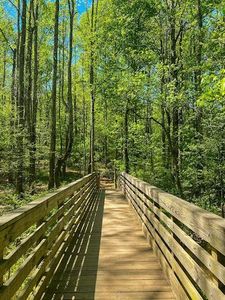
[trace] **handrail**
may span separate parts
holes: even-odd
[[[61,257],[71,238],[72,234],[80,223],[90,204],[96,199],[98,188],[98,179],[96,174],[90,174],[38,200],[34,201],[23,207],[16,210],[15,211],[0,218],[0,253],[1,257],[0,264],[0,299],[4,300],[13,299],[27,299],[29,295],[33,299],[39,299],[46,287]]]
[[[120,185],[125,195],[136,212],[143,226],[143,230],[151,243],[154,250],[160,259],[163,268],[170,280],[178,299],[201,299],[220,300],[225,299],[225,220],[218,216],[194,205],[177,197],[167,193],[147,183],[125,173],[122,173],[120,177]]]

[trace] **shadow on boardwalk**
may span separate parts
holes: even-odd
[[[50,285],[42,299],[49,300],[64,299],[79,300],[155,300],[175,299],[169,283],[163,274],[162,269],[157,258],[142,233],[140,224],[133,210],[130,209],[127,201],[121,191],[114,189],[112,183],[106,180],[102,180],[102,191],[99,198],[86,210],[88,211],[81,225],[75,232],[71,242],[62,259]]]
[[[65,252],[49,286],[46,293],[42,299],[46,300],[61,299],[83,299],[82,295],[83,293],[88,294],[88,299],[94,299],[98,267],[100,245],[103,215],[104,211],[105,191],[102,189],[100,196],[100,201],[98,197],[90,206],[83,220],[75,232],[71,242]]]

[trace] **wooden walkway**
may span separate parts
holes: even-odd
[[[94,201],[91,205],[89,211],[81,225],[74,233],[72,241],[66,250],[61,260],[50,284],[45,294],[42,298],[46,300],[61,299],[116,300],[134,300],[175,299],[169,283],[164,276],[158,260],[149,246],[141,230],[141,227],[137,220],[137,218],[120,191],[116,191],[109,185],[105,184],[100,195],[100,201]]]

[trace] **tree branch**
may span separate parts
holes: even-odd
[[[185,28],[187,23],[188,22],[181,22],[179,30],[176,37],[176,42],[177,42],[181,34]]]
[[[2,35],[9,47],[12,52],[14,53],[15,49],[15,48],[12,47],[10,43],[3,30],[0,28],[0,31]]]
[[[8,1],[17,11],[19,14],[19,11],[18,7],[14,4],[12,0],[8,0]]]
[[[150,117],[150,119],[154,121],[156,123],[162,127],[165,132],[168,139],[169,144],[171,151],[173,151],[173,147],[171,138],[170,133],[165,126],[165,125],[160,122],[153,117]]]

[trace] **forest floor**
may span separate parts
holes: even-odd
[[[46,171],[44,172],[39,172],[37,177],[38,179],[35,185],[35,192],[31,194],[31,190],[27,189],[23,199],[18,199],[17,195],[15,193],[15,186],[6,182],[3,177],[0,182],[0,216],[7,212],[8,212],[24,205],[45,195],[49,192],[48,189],[48,172]],[[69,169],[66,174],[66,175],[61,184],[65,185],[82,177],[83,175],[77,171]]]
[[[38,172],[37,176],[38,180],[35,184],[35,193],[27,186],[25,188],[26,191],[23,199],[19,199],[15,193],[15,185],[8,183],[4,176],[0,176],[0,216],[4,214],[20,207],[45,195],[49,192],[48,187],[48,171],[47,169],[44,171]],[[206,210],[216,214],[222,217],[222,207],[211,203],[209,201],[205,201],[205,199],[186,199],[187,201],[192,203]],[[62,180],[61,185],[65,185],[82,177],[83,176],[79,171],[72,169],[68,169],[65,178]],[[113,181],[114,174],[107,169],[103,168],[99,168],[101,176],[109,178]],[[225,204],[224,206],[224,212],[225,210]]]

